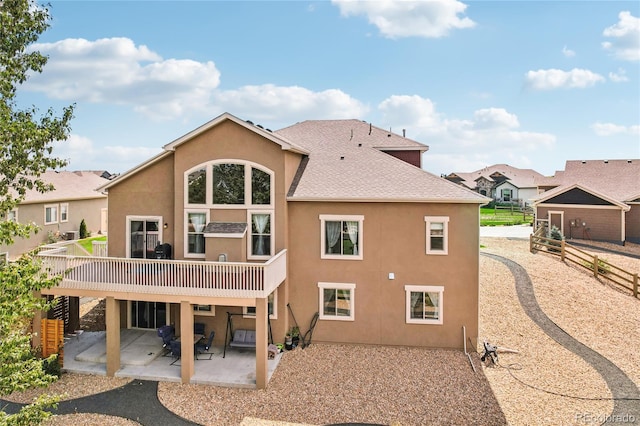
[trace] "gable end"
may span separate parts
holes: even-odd
[[[563,204],[586,205],[613,205],[612,203],[583,190],[578,188],[574,188],[549,199],[543,202],[546,204]]]

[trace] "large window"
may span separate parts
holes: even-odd
[[[320,215],[321,227],[321,258],[326,259],[354,259],[361,260],[363,257],[363,224],[364,216],[358,215],[349,215],[345,216],[331,215]]]
[[[269,211],[248,211],[248,219],[250,223],[251,234],[249,252],[249,258],[257,259],[264,258],[269,258],[273,252],[273,246],[272,213]]]
[[[187,182],[188,188],[188,196],[187,200],[188,204],[206,204],[206,168],[202,167],[188,174]]]
[[[271,176],[266,172],[256,168],[252,168],[252,183],[251,187],[252,205],[267,205],[271,204]]]
[[[271,206],[273,202],[273,173],[259,165],[241,160],[227,160],[223,162],[211,162],[199,165],[185,172],[184,182],[185,188],[185,205],[198,208],[204,206],[223,208],[236,208],[240,206],[253,206],[257,208],[264,206]]]
[[[245,205],[245,166],[242,164],[217,164],[213,166],[213,204],[220,204]]]
[[[267,307],[270,319],[277,319],[277,289],[268,296],[268,307]],[[243,316],[249,318],[255,318],[256,314],[256,307],[249,306],[243,308]]]
[[[319,294],[319,318],[325,320],[336,320],[353,321],[355,318],[355,309],[354,305],[355,295],[355,284],[345,283],[326,283],[318,282]]]
[[[444,255],[448,254],[448,227],[449,217],[435,217],[425,216],[426,228],[426,254],[439,254]]]
[[[425,286],[405,285],[406,299],[406,322],[420,324],[443,324],[443,297],[444,287],[440,286]]]
[[[45,225],[58,223],[58,205],[46,205],[45,208]]]
[[[186,213],[186,220],[187,246],[185,252],[185,257],[204,257],[205,249],[205,239],[203,231],[208,221],[206,212],[188,211]]]

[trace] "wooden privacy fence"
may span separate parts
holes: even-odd
[[[61,367],[63,364],[64,328],[64,321],[57,319],[41,319],[41,335],[42,357],[45,358],[53,354],[58,354],[58,362]]]
[[[545,237],[545,228],[539,228],[535,233],[530,236],[530,250],[533,254],[538,251],[544,251],[549,254],[560,257],[563,262],[567,261],[573,263],[590,271],[596,278],[600,277],[605,278],[611,282],[630,291],[636,299],[639,297],[638,287],[639,283],[638,273],[630,272],[610,263],[604,259],[600,259],[597,255],[592,255],[569,244],[564,241]]]

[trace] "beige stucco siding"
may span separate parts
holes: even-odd
[[[101,221],[101,212],[103,208],[107,208],[107,197],[101,197],[93,199],[53,201],[44,203],[22,204],[17,207],[18,219],[19,223],[28,223],[32,222],[38,225],[39,231],[28,239],[17,238],[12,246],[0,246],[0,252],[8,251],[11,258],[16,258],[21,254],[33,249],[48,241],[49,234],[62,236],[68,231],[79,231],[81,221],[84,219],[88,231],[94,236],[100,231]],[[45,206],[58,206],[58,223],[45,225]],[[60,204],[68,204],[68,220],[64,222],[60,221]]]
[[[126,216],[162,216],[162,224],[167,223],[167,228],[160,227],[161,235],[161,241],[174,245],[174,230],[176,225],[182,226],[174,221],[173,168],[172,156],[168,156],[129,177],[122,183],[109,188],[109,210],[108,214],[109,228],[109,236],[108,241],[110,257],[126,257]]]
[[[175,202],[175,216],[181,227],[184,220],[184,172],[196,166],[215,160],[239,160],[251,162],[262,166],[274,172],[275,179],[273,188],[275,217],[273,225],[275,229],[275,253],[285,248],[284,230],[285,226],[286,192],[288,188],[288,183],[295,173],[298,164],[295,160],[296,154],[289,154],[285,162],[285,153],[280,146],[243,127],[231,122],[223,122],[208,131],[177,147],[175,154],[175,173],[174,180]],[[210,221],[224,221],[247,222],[246,207],[236,209],[211,209],[210,215]],[[175,244],[177,257],[183,256],[184,250],[183,227],[175,230],[176,234]]]
[[[403,203],[329,203],[291,202],[289,206],[290,224],[289,266],[290,302],[304,332],[314,312],[320,310],[318,282],[355,283],[355,321],[319,320],[313,336],[316,341],[459,348],[463,347],[462,326],[466,326],[468,336],[476,339],[478,327],[478,252],[479,238],[478,205],[466,205]],[[321,259],[321,229],[319,216],[325,214],[363,215],[363,260],[333,260]],[[406,324],[405,285],[444,286],[443,325]],[[426,216],[449,216],[448,255],[426,255]],[[395,273],[395,279],[389,279],[389,273]]]

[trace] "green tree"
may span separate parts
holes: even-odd
[[[79,238],[82,239],[88,237],[88,232],[85,220],[83,219],[82,218],[79,228]]]
[[[65,107],[60,118],[56,117],[52,108],[41,114],[35,106],[24,109],[18,108],[17,95],[19,86],[26,82],[30,74],[42,72],[48,58],[29,48],[48,27],[50,16],[48,9],[31,0],[0,0],[0,213],[11,212],[23,199],[28,190],[43,192],[54,189],[40,178],[42,173],[50,169],[57,169],[66,165],[66,161],[52,156],[53,142],[67,140],[74,106]],[[50,306],[34,292],[56,285],[56,279],[50,279],[35,256],[26,255],[17,261],[0,265],[0,396],[35,386],[43,386],[55,380],[55,376],[46,374],[43,367],[45,360],[38,359],[31,348],[30,320],[38,309],[46,310]],[[17,414],[9,415],[0,411],[0,425],[18,425],[37,424],[48,415],[44,409],[56,400],[43,396]],[[11,244],[17,236],[26,237],[38,229],[33,225],[0,220],[0,244]]]

